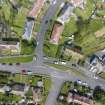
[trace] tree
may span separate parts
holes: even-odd
[[[96,86],[93,92],[93,98],[97,101],[101,101],[101,103],[104,99],[105,101],[105,92],[100,86]]]

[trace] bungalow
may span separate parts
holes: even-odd
[[[62,33],[64,29],[64,25],[63,25],[60,23],[56,22],[54,25],[52,33],[50,42],[54,44],[58,44],[60,37],[60,36]]]

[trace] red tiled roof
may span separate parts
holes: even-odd
[[[78,103],[82,105],[93,105],[93,101],[92,100],[87,98],[87,97],[76,95],[72,95],[68,94],[67,100],[69,103],[69,99],[70,100],[75,103]]]
[[[35,0],[35,4],[34,2],[32,10],[29,12],[28,16],[33,18],[37,18],[38,14],[40,11],[43,5],[45,0]]]
[[[51,42],[54,44],[58,44],[60,37],[61,33],[62,34],[64,27],[63,25],[59,23],[55,23],[51,37]]]

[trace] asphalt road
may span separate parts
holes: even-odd
[[[37,59],[37,65],[42,65],[43,61],[43,49],[44,37],[49,25],[49,21],[52,19],[55,14],[57,10],[60,5],[64,0],[57,0],[56,4],[53,4],[49,6],[48,10],[44,16],[42,20],[41,25],[40,31],[37,35],[36,41],[37,39],[37,45],[35,54]],[[48,23],[45,22],[48,21]]]

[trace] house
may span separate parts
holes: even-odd
[[[33,3],[33,8],[31,10],[28,15],[28,17],[31,17],[35,19],[35,17],[36,19],[41,10],[44,4],[44,2],[47,0],[35,0],[34,5]]]
[[[73,94],[70,92],[69,92],[66,98],[67,103],[71,103],[72,102],[76,104],[83,105],[93,105],[93,100],[90,99],[86,97],[75,94]]]
[[[50,42],[57,45],[59,41],[61,35],[64,29],[64,25],[63,25],[60,23],[56,22],[54,25],[52,33]]]
[[[2,53],[4,51],[10,51],[12,55],[12,53],[15,54],[13,53],[19,54],[21,50],[20,47],[20,42],[12,41],[1,41],[0,44],[0,52]]]
[[[0,93],[5,93],[4,86],[5,88],[5,84],[0,84]]]
[[[62,9],[61,9],[59,17],[58,16],[57,21],[64,25],[64,23],[69,21],[71,15],[72,16],[73,15],[73,11],[74,7],[73,6],[70,2],[66,2]]]
[[[32,36],[33,29],[35,21],[35,20],[38,16],[44,4],[45,0],[35,0],[35,1],[32,8],[29,12],[27,16],[26,23],[25,24],[25,28],[22,38],[28,40],[30,40]]]
[[[26,24],[25,23],[25,28],[22,38],[28,40],[30,40],[32,36],[32,33],[34,25],[35,20],[32,18],[27,17]]]
[[[87,2],[85,1],[87,0],[71,0],[70,2],[75,8],[80,7],[78,8],[84,9],[85,6]]]
[[[63,52],[65,53],[62,53],[66,56],[69,56],[67,57],[71,56],[75,62],[77,62],[82,59],[84,58],[84,56],[82,52],[82,48],[79,46],[78,46],[74,43],[70,41],[65,42],[65,46],[64,44],[65,47]]]
[[[24,96],[26,87],[26,85],[22,83],[14,83],[11,88],[12,89],[11,93],[16,95],[23,96]]]
[[[90,58],[90,66],[89,64],[90,68],[90,71],[96,73],[100,73],[104,71],[104,68],[103,67],[105,63],[105,60],[104,55],[100,57],[101,56],[96,55],[92,55]]]
[[[41,100],[42,102],[42,95],[41,88],[37,87],[33,87],[32,89],[33,93],[33,101],[36,103],[40,102]]]

